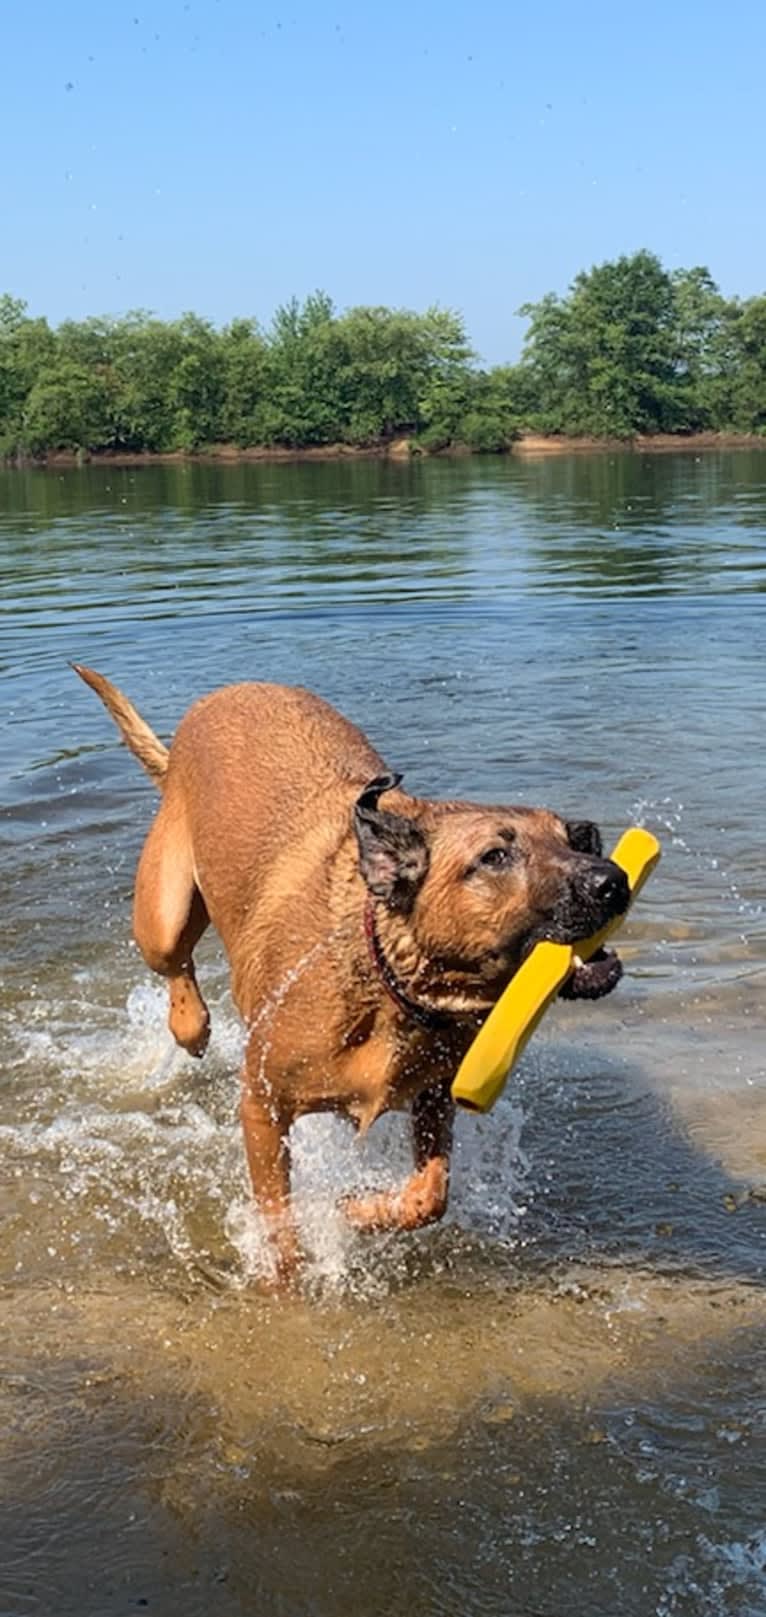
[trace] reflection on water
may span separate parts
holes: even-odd
[[[764,1023],[766,924],[762,848],[766,455],[736,454],[408,464],[189,466],[0,474],[1,660],[7,718],[0,868],[8,965],[0,980],[0,1414],[8,1611],[103,1615],[128,1611],[378,1615],[402,1605],[424,1613],[754,1615],[766,1604],[763,1377],[766,1114]],[[136,855],[154,806],[151,790],[65,662],[82,658],[117,678],[165,735],[195,694],[233,678],[265,677],[312,685],[362,724],[415,791],[541,802],[602,821],[608,836],[638,818],[662,835],[666,858],[625,932],[626,982],[606,1005],[557,1007],[491,1117],[460,1119],[451,1217],[438,1231],[365,1243],[340,1220],[336,1201],[351,1183],[394,1181],[407,1162],[402,1120],[384,1120],[361,1147],[337,1119],[306,1119],[296,1131],[297,1197],[309,1259],[304,1295],[283,1303],[258,1297],[261,1232],[247,1194],[233,1082],[242,1042],[214,939],[199,952],[214,1023],[210,1055],[199,1066],[169,1046],[162,996],[129,943],[129,899]]]

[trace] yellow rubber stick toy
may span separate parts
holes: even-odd
[[[573,945],[543,941],[536,945],[502,994],[464,1057],[452,1085],[452,1097],[461,1107],[484,1113],[492,1107],[504,1087],[511,1070],[540,1021],[545,1011],[575,967],[575,961],[587,962],[622,923],[624,915],[615,918],[592,937]],[[623,834],[610,856],[628,877],[631,904],[658,862],[661,852],[659,841],[646,829],[633,827]]]

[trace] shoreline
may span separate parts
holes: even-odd
[[[766,448],[766,435],[729,432],[702,432],[693,434],[675,434],[637,435],[630,439],[607,439],[584,436],[572,437],[525,433],[511,445],[512,452],[527,455],[610,452],[648,453],[689,450],[693,452],[731,449]]]
[[[406,437],[381,444],[358,447],[341,443],[305,447],[213,445],[200,450],[150,451],[93,451],[57,450],[38,457],[7,458],[0,466],[18,470],[67,468],[98,465],[120,467],[158,465],[328,462],[344,460],[379,460],[407,462],[423,459],[448,459],[472,457],[476,453],[460,442],[434,452],[424,451]],[[514,455],[531,458],[572,454],[638,454],[766,448],[766,434],[700,432],[696,434],[637,435],[629,440],[527,433],[514,440],[500,455]]]

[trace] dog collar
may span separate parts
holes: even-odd
[[[427,1007],[410,998],[399,982],[393,967],[387,959],[377,931],[373,898],[367,897],[364,914],[364,928],[371,960],[388,995],[400,1011],[424,1030],[432,1031],[454,1026],[455,1018],[451,1013]]]

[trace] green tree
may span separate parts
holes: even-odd
[[[263,440],[294,447],[327,444],[339,436],[339,420],[341,415],[339,372],[343,359],[332,302],[326,294],[318,292],[308,297],[302,305],[295,298],[277,309],[269,336],[268,394],[259,413]]]
[[[341,409],[340,436],[351,443],[362,445],[388,439],[399,433],[416,430],[418,419],[418,393],[423,374],[415,317],[406,312],[373,306],[350,309],[339,323],[339,339],[343,354],[339,384],[339,401]]]
[[[733,340],[732,306],[722,296],[706,267],[699,266],[674,272],[672,279],[675,320],[677,425],[683,430],[695,431],[722,428],[731,418],[731,385],[736,359]]]
[[[461,317],[435,307],[420,315],[408,310],[392,310],[380,307],[354,307],[338,323],[338,334],[344,355],[340,378],[341,436],[360,445],[426,429],[436,430],[448,442],[454,434],[470,390],[469,350]]]
[[[267,418],[270,383],[270,359],[268,345],[255,320],[242,318],[233,320],[223,331],[220,338],[222,377],[221,440],[243,447],[273,441],[271,430],[265,438],[263,433],[269,426]]]
[[[654,254],[642,251],[578,274],[566,299],[550,294],[536,304],[525,305],[521,311],[530,320],[522,362],[530,374],[530,391],[538,401],[538,424],[543,430],[621,437],[674,429],[677,425],[676,370],[673,282]]]
[[[55,336],[44,319],[32,319],[27,316],[25,303],[5,294],[0,299],[0,454],[14,454],[24,450],[24,409],[27,397],[37,378],[45,375],[54,360],[55,350]]]
[[[454,436],[469,402],[473,377],[472,367],[475,357],[467,340],[462,316],[453,311],[432,307],[421,317],[422,331],[422,363],[423,379],[419,391],[418,408],[420,421],[427,427],[442,425]]]
[[[382,444],[403,433],[427,451],[458,441],[475,450],[502,451],[522,429],[630,438],[634,433],[715,429],[766,433],[766,296],[726,301],[704,266],[667,273],[654,254],[642,251],[581,273],[563,298],[550,294],[523,310],[530,319],[522,359],[517,365],[478,369],[459,314],[435,307],[423,311],[360,306],[339,315],[325,292],[282,304],[266,332],[253,320],[235,320],[221,330],[192,313],[169,323],[140,310],[121,317],[66,321],[54,331],[15,297],[0,297],[0,455],[44,454],[47,449],[187,451],[221,440],[243,445]]]
[[[457,431],[458,438],[470,448],[479,452],[500,452],[508,448],[530,415],[529,402],[525,386],[526,374],[521,366],[498,366],[488,371],[480,371],[473,374],[467,411],[461,419]]]
[[[33,453],[61,449],[89,450],[107,447],[110,433],[108,398],[104,384],[98,374],[62,358],[34,383],[26,399],[23,414],[22,446]]]
[[[169,401],[173,416],[172,429],[173,448],[192,449],[220,440],[224,392],[224,368],[220,338],[212,324],[193,314],[187,312],[176,325],[179,347],[178,358],[169,378]]]
[[[735,354],[730,395],[730,423],[738,430],[745,432],[766,433],[766,295],[761,295],[734,305],[732,317],[732,340]]]
[[[113,364],[114,370],[113,403],[114,415],[113,448],[132,451],[168,451],[178,447],[175,441],[175,410],[170,381],[181,357],[182,347],[178,324],[160,322],[144,311],[132,311],[115,324],[113,335]]]

